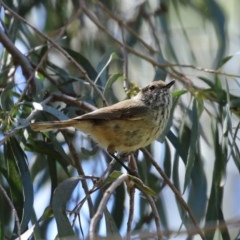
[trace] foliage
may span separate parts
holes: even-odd
[[[1,1],[0,53],[1,57],[0,84],[1,88],[0,105],[1,110],[0,191],[0,239],[15,239],[21,235],[23,239],[55,238],[53,237],[92,238],[96,235],[119,238],[123,236],[142,239],[178,236],[184,238],[200,235],[201,239],[238,239],[240,213],[237,205],[240,198],[238,189],[240,166],[239,133],[240,101],[238,88],[240,75],[236,68],[238,57],[238,47],[234,45],[232,32],[227,28],[233,20],[227,7],[239,4],[236,0],[221,4],[216,0],[198,1],[75,1],[25,1]],[[33,132],[29,126],[31,121],[60,120],[70,118],[134,95],[141,87],[154,80],[175,78],[176,82],[173,97],[174,102],[171,118],[164,136],[151,146],[139,151],[136,162],[140,178],[126,175],[118,164],[112,164],[110,156],[87,136],[72,130],[43,133]],[[130,161],[136,161],[133,155]]]

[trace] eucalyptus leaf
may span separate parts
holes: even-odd
[[[58,231],[58,237],[62,238],[63,237],[69,237],[76,236],[68,218],[66,212],[67,203],[71,197],[72,193],[78,184],[79,182],[79,178],[77,177],[74,177],[67,179],[62,182],[58,186],[55,190],[52,201],[52,207],[54,215],[56,220]]]
[[[22,231],[26,229],[31,218],[33,211],[33,187],[29,170],[27,162],[27,158],[24,152],[20,146],[18,140],[13,137],[11,137],[4,146],[5,156],[8,162],[9,180],[12,192],[13,202],[17,206],[16,208],[18,211],[18,215],[21,219],[21,225]],[[18,231],[15,227],[16,233]],[[22,209],[22,213],[21,210],[19,210]]]
[[[188,185],[191,178],[192,172],[193,167],[195,162],[196,148],[198,142],[199,130],[199,118],[198,113],[197,104],[196,100],[194,100],[191,114],[191,118],[192,128],[191,135],[190,144],[187,157],[187,161],[185,178],[184,183],[184,191],[185,191]]]
[[[49,113],[54,116],[59,120],[67,120],[68,118],[67,116],[60,111],[57,110],[57,109],[47,105],[35,102],[32,103],[32,104],[34,108],[35,109],[40,111],[44,111]]]

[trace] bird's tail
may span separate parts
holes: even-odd
[[[55,121],[41,122],[31,123],[31,125],[30,126],[33,131],[39,131],[43,132],[50,131],[56,129],[62,129],[70,127],[74,127],[76,123],[76,120],[70,119],[69,120],[59,121]]]

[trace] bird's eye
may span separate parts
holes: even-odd
[[[156,88],[155,85],[152,85],[148,88],[152,91]]]

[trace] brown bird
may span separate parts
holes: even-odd
[[[172,98],[169,90],[175,81],[168,83],[161,81],[155,81],[142,89],[136,96],[130,99],[121,101],[110,106],[104,107],[89,113],[77,117],[72,119],[61,121],[54,121],[34,123],[31,124],[31,128],[35,131],[47,131],[55,129],[61,129],[71,127],[73,127],[82,131],[89,135],[103,147],[107,149],[109,153],[113,154],[116,150],[119,153],[132,153],[139,149],[148,145],[160,135],[164,130],[168,121],[172,104]]]

